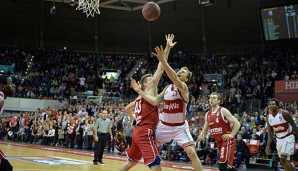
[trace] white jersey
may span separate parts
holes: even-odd
[[[0,99],[3,100],[4,100],[4,93],[0,91]],[[0,114],[4,113],[3,112],[3,107],[4,109],[3,105],[1,108],[0,106]]]
[[[269,114],[268,123],[272,126],[274,131],[277,138],[284,138],[292,134],[292,126],[284,119],[283,115],[283,111],[281,108],[278,113],[277,113],[275,117],[270,113]]]
[[[165,91],[164,98],[163,113],[160,117],[161,122],[169,126],[179,126],[184,124],[185,123],[185,119],[186,113],[187,102],[184,101],[177,87],[176,87],[172,84],[168,86]]]

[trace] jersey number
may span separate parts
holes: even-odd
[[[135,113],[137,114],[141,113],[141,100],[137,100],[139,101],[136,101],[135,106]]]
[[[219,123],[219,120],[217,116],[216,121],[216,123]]]

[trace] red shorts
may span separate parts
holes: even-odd
[[[130,161],[139,161],[143,156],[144,162],[144,164],[148,165],[154,162],[156,158],[160,156],[158,149],[156,145],[154,132],[153,130],[149,128],[139,127],[138,126],[133,130],[132,139],[132,143],[130,148],[126,150],[126,152],[127,156]]]
[[[235,138],[227,141],[223,141],[220,145],[219,143],[218,148],[220,158],[219,163],[226,163],[226,161],[229,167],[233,167],[234,163],[233,165],[234,159],[234,155],[236,148],[236,142]]]

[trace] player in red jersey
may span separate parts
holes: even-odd
[[[160,162],[160,157],[159,153],[158,148],[155,141],[155,135],[154,131],[156,127],[159,120],[158,107],[152,105],[145,100],[140,96],[135,100],[135,101],[126,106],[125,110],[128,115],[132,118],[131,112],[133,109],[136,116],[136,126],[133,131],[132,138],[132,144],[126,152],[127,154],[128,160],[120,169],[120,171],[126,171],[130,169],[137,164],[139,160],[143,157],[145,164],[152,170],[157,171],[161,171]],[[142,89],[148,94],[152,96],[157,96],[157,86],[160,79],[164,70],[161,64],[159,64],[157,69],[153,76],[150,74],[144,75],[140,80],[140,84],[142,85]],[[177,43],[173,43],[174,35],[166,35],[167,45],[165,52],[167,54],[169,54],[170,49]]]
[[[294,154],[295,138],[293,134],[293,130],[295,133],[297,137],[298,133],[298,129],[291,115],[288,111],[281,109],[279,109],[279,101],[276,99],[270,99],[269,102],[269,113],[267,117],[268,129],[268,139],[266,149],[267,156],[270,152],[270,145],[273,139],[273,134],[275,134],[276,138],[276,146],[280,159],[281,164],[285,167],[285,171],[293,171],[295,170],[289,160],[290,159],[290,155]]]
[[[12,96],[14,93],[14,86],[10,77],[6,75],[0,75],[0,113],[1,115],[3,111],[4,101],[7,97]],[[9,162],[6,158],[4,154],[0,148],[0,170],[3,171],[12,171],[13,169],[13,168]]]
[[[195,171],[202,171],[203,169],[200,161],[196,153],[195,147],[195,143],[190,133],[188,123],[185,119],[186,115],[186,107],[189,100],[189,91],[187,83],[191,78],[192,73],[188,69],[187,67],[183,67],[176,73],[170,66],[166,60],[167,56],[162,47],[156,47],[155,49],[157,53],[155,55],[163,65],[167,75],[173,83],[165,88],[158,96],[151,96],[145,93],[141,90],[140,85],[133,81],[132,82],[132,86],[136,92],[142,96],[146,101],[155,106],[156,105],[163,101],[164,103],[163,108],[163,112],[160,116],[160,121],[158,124],[156,131],[156,140],[158,145],[161,145],[172,140],[174,140],[183,147],[191,161],[192,161],[192,165]]]
[[[221,101],[221,97],[219,93],[212,92],[210,96],[209,101],[210,105],[212,109],[206,113],[204,127],[198,138],[200,141],[204,141],[206,137],[208,130],[210,130],[210,134],[215,140],[217,144],[218,149],[220,158],[219,163],[219,167],[220,171],[235,170],[233,166],[234,159],[234,155],[236,148],[236,141],[235,136],[239,130],[240,126],[239,122],[230,112],[230,111],[223,107],[219,106]],[[233,125],[231,129],[231,124]]]

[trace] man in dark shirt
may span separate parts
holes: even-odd
[[[266,129],[267,128],[261,128],[260,141],[260,148],[261,156],[264,156],[265,154],[265,149],[267,145],[268,133]]]
[[[237,134],[237,144],[236,149],[237,161],[236,168],[240,168],[238,167],[240,166],[242,161],[245,160],[246,167],[248,168],[249,166],[249,161],[250,155],[248,147],[244,141],[242,140],[242,136],[241,134]]]
[[[258,126],[263,127],[265,126],[266,122],[263,114],[262,116],[261,114]]]

